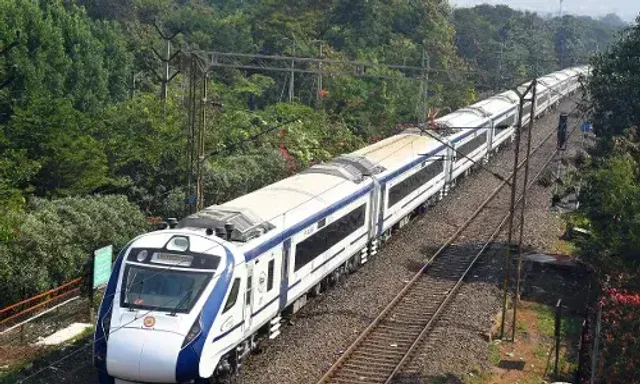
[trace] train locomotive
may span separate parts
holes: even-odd
[[[508,91],[436,119],[437,131],[416,127],[325,163],[312,166],[298,174],[223,204],[209,207],[163,229],[138,236],[123,248],[116,260],[98,314],[94,338],[94,362],[101,383],[186,383],[209,382],[227,373],[237,371],[251,351],[263,340],[278,337],[282,318],[299,310],[308,300],[339,279],[341,275],[354,272],[375,255],[394,230],[407,224],[412,216],[447,195],[458,179],[469,173],[474,163],[485,161],[505,144],[513,140],[518,122],[519,98],[515,91]],[[567,69],[539,78],[534,117],[531,103],[524,104],[523,125],[557,105],[563,97],[575,93],[579,86],[579,77],[588,73],[588,66]]]

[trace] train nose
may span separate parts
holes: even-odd
[[[152,383],[176,383],[176,365],[178,356],[184,336],[170,332],[158,331],[152,331],[141,329],[122,328],[118,332],[114,332],[109,336],[107,351],[107,370],[109,375],[129,381]]]

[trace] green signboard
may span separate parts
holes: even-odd
[[[93,288],[96,288],[107,283],[111,274],[113,249],[112,244],[94,251],[93,272]]]

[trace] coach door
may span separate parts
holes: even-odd
[[[285,240],[283,244],[282,254],[281,277],[282,275],[281,282],[279,304],[279,311],[281,312],[285,309],[288,297],[289,283],[289,270],[290,260],[291,238]]]
[[[252,317],[253,299],[253,285],[254,263],[247,263],[247,274],[246,287],[244,297],[244,310],[243,314],[244,318],[244,328],[245,332],[249,331],[251,324]]]

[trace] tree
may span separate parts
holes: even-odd
[[[124,196],[114,196],[75,197],[48,201],[38,199],[32,200],[29,212],[22,215],[14,237],[7,242],[0,243],[0,290],[4,293],[0,298],[0,307],[50,288],[80,275],[94,250],[108,244],[113,244],[116,251],[125,245],[129,240],[147,229],[146,220],[137,207],[128,202]]]
[[[640,24],[636,24],[623,34],[620,41],[613,45],[606,51],[596,55],[592,62],[593,68],[588,84],[593,103],[593,123],[598,135],[604,139],[603,144],[605,152],[610,145],[612,138],[623,134],[629,127],[640,126],[640,90],[636,84],[640,84],[640,61],[636,60],[640,53]]]
[[[586,259],[594,265],[600,281],[613,280],[614,286],[634,286],[640,288],[637,279],[637,273],[640,273],[640,207],[640,178],[638,172],[638,163],[628,155],[619,155],[609,158],[603,159],[597,167],[590,172],[585,181],[585,189],[581,194],[582,207],[581,214],[588,219],[592,236],[583,243],[581,248]]]
[[[107,161],[104,151],[104,144],[94,136],[99,130],[99,121],[73,108],[71,101],[63,99],[33,100],[28,107],[15,109],[13,116],[6,129],[6,136],[10,144],[9,149],[24,153],[28,160],[38,165],[39,171],[29,179],[37,196],[66,196],[91,193],[98,188],[109,183]]]

